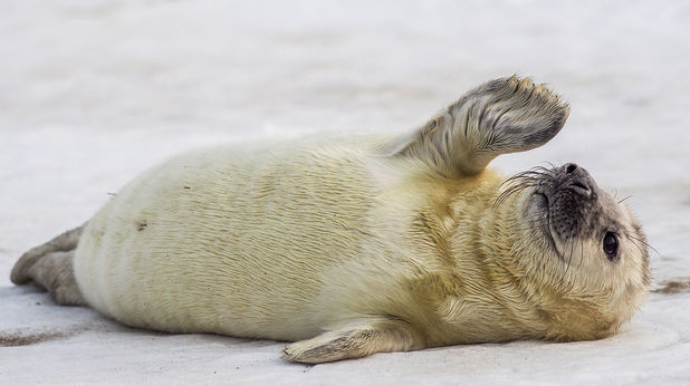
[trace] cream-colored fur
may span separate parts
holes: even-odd
[[[649,281],[646,251],[634,241],[644,237],[625,207],[611,200],[603,203],[620,226],[617,231],[636,236],[622,241],[622,259],[612,264],[601,252],[599,235],[566,245],[575,261],[562,259],[536,227],[531,201],[534,185],[519,186],[514,194],[501,195],[508,188],[500,174],[484,168],[495,155],[527,150],[547,142],[562,128],[568,109],[543,87],[513,78],[493,81],[467,94],[411,136],[392,138],[382,135],[339,136],[216,147],[177,157],[147,172],[123,188],[85,226],[72,263],[79,290],[88,305],[126,325],[173,332],[203,332],[296,341],[285,349],[284,358],[313,364],[377,353],[474,342],[496,342],[524,338],[565,340],[602,338],[613,333],[639,305]]]

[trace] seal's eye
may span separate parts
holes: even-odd
[[[619,243],[618,238],[616,234],[612,232],[607,232],[603,240],[603,249],[607,256],[609,260],[615,260],[619,247]]]

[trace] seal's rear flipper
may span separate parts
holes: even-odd
[[[15,264],[11,273],[11,280],[14,284],[19,285],[28,283],[31,279],[29,275],[29,271],[33,265],[46,255],[53,252],[59,252],[72,251],[76,248],[86,223],[81,226],[70,230],[63,233],[49,241],[43,244],[33,248],[23,254]]]
[[[283,350],[283,359],[290,361],[311,364],[315,364],[364,357],[381,352],[407,351],[424,348],[423,342],[415,333],[410,326],[400,320],[383,320],[364,321],[335,330],[326,332],[311,339],[296,342],[289,345]]]
[[[521,80],[514,76],[490,81],[467,93],[456,102],[444,110],[409,137],[393,145],[395,156],[419,158],[444,177],[455,177],[480,173],[492,159],[501,154],[525,151],[543,145],[554,137],[562,128],[568,116],[569,107],[543,85],[536,85],[528,78]]]
[[[32,249],[22,255],[13,268],[11,275],[11,281],[19,286],[31,282],[49,291],[57,303],[64,305],[81,305],[85,304],[74,277],[72,262],[77,245],[83,231],[84,225],[61,234],[49,242]]]
[[[73,267],[74,250],[65,252],[52,252],[45,255],[40,259],[29,269],[28,274],[33,283],[47,290],[58,304],[68,306],[78,306],[86,304],[76,282]]]

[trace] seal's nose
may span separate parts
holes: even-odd
[[[587,196],[590,196],[592,192],[591,179],[588,172],[583,168],[574,163],[568,163],[563,165],[562,170],[566,177],[565,187],[580,194]]]

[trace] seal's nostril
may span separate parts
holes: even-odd
[[[569,163],[564,165],[565,170],[566,174],[571,174],[575,172],[578,168],[579,167],[575,164],[573,163]]]

